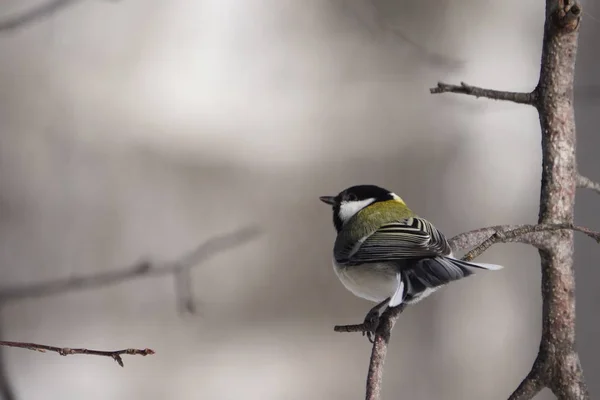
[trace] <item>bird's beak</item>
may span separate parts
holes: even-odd
[[[336,204],[335,197],[333,196],[322,196],[318,198],[323,202],[330,205],[334,205]]]

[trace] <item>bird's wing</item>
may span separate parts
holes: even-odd
[[[349,245],[334,247],[334,255],[337,262],[342,264],[355,265],[366,263],[388,262],[451,255],[451,249],[444,235],[429,222],[421,218],[412,217],[403,220],[385,224],[371,234]]]

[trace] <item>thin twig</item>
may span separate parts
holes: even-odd
[[[577,187],[580,188],[589,189],[599,194],[600,194],[600,183],[591,180],[591,179],[580,174],[578,174],[577,179]]]
[[[81,348],[64,348],[39,344],[33,343],[6,341],[0,341],[0,346],[20,348],[41,352],[52,351],[50,352],[55,352],[62,356],[79,354],[88,355],[101,356],[113,358],[121,367],[125,367],[120,355],[139,355],[146,356],[155,354],[154,350],[148,348],[144,349],[135,349],[131,348],[122,350],[112,351],[104,351]]]
[[[535,104],[536,97],[535,92],[526,93],[524,92],[514,92],[493,90],[469,85],[463,82],[459,85],[448,84],[440,82],[438,82],[437,87],[431,88],[430,90],[430,94],[450,93],[455,93],[468,95],[477,97],[477,98],[481,97],[496,100],[508,101],[520,104],[533,105]]]
[[[547,224],[525,225],[512,229],[500,226],[493,229],[493,233],[486,240],[482,242],[475,248],[468,252],[462,259],[466,261],[470,261],[479,256],[495,243],[517,242],[521,242],[524,235],[535,233],[562,230],[570,230],[583,233],[596,241],[600,244],[600,232],[593,231],[587,228],[566,223],[564,224]],[[545,248],[544,237],[540,235],[536,237],[525,239],[526,243],[531,244],[539,248]],[[475,234],[479,234],[482,230],[477,230]],[[460,234],[463,236],[468,236],[468,234]]]
[[[524,225],[499,225],[482,228],[458,234],[448,240],[449,243],[454,252],[457,252],[463,250],[473,249],[482,244],[487,240],[500,231],[506,232],[528,227],[533,225],[522,224]],[[505,237],[502,242],[505,243],[517,242],[523,244],[537,246],[542,238],[534,233],[530,233],[528,234],[524,234],[518,237]]]
[[[334,326],[334,330],[335,332],[344,333],[352,333],[359,332],[363,333],[367,331],[368,328],[366,327],[364,323],[359,323],[361,324],[338,325]]]

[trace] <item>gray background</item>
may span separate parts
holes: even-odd
[[[176,258],[207,238],[250,225],[260,226],[260,238],[209,260],[193,271],[193,287],[199,300],[199,315],[181,315],[178,311],[171,278],[144,279],[107,288],[16,302],[1,311],[2,338],[92,348],[152,347],[158,353],[150,358],[128,357],[122,370],[105,358],[43,354],[16,349],[3,350],[9,377],[21,399],[362,399],[370,345],[361,336],[334,334],[333,324],[359,322],[372,304],[351,296],[336,279],[330,264],[333,231],[330,210],[316,199],[357,183],[375,183],[392,189],[448,235],[492,224],[536,221],[540,171],[540,133],[535,110],[522,106],[448,95],[430,96],[427,90],[439,80],[521,91],[531,90],[537,80],[543,22],[543,2],[432,1],[214,0],[126,0],[117,2],[77,1],[48,17],[0,34],[0,267],[4,286],[117,269],[148,255],[160,260]],[[507,266],[500,272],[483,273],[449,287],[405,312],[394,331],[384,378],[385,399],[504,399],[529,369],[537,351],[541,315],[540,276],[537,251],[520,245],[499,245],[480,258]],[[588,1],[581,37],[576,90],[579,165],[583,174],[599,180],[597,120],[599,115],[597,63],[600,7]],[[600,349],[597,345],[598,246],[578,234],[576,250],[579,349],[592,395],[600,393]],[[600,226],[598,195],[581,191],[578,196],[576,220],[594,229]],[[0,14],[8,18],[43,2],[3,0]]]

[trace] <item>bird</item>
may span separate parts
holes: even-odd
[[[367,315],[364,323],[370,325],[369,331],[374,332],[382,309],[417,303],[449,283],[473,275],[474,269],[497,270],[504,268],[499,265],[464,261],[456,258],[446,237],[430,222],[414,213],[400,196],[384,188],[373,185],[356,185],[346,189],[335,196],[321,196],[320,200],[332,207],[334,225],[337,235],[333,248],[333,265],[335,273],[346,289],[361,298],[378,303]]]

